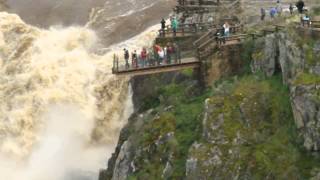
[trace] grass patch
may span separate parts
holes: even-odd
[[[182,74],[188,77],[192,77],[193,75],[193,69],[191,68],[187,69],[185,69],[181,71]]]
[[[297,85],[313,85],[320,84],[320,76],[314,74],[306,73],[302,73],[298,75],[294,83]]]

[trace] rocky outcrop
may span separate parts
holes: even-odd
[[[229,77],[233,75],[240,74],[242,70],[242,66],[244,65],[244,61],[241,56],[238,55],[242,53],[243,48],[241,44],[235,44],[233,45],[223,46],[215,53],[202,62],[203,63],[202,68],[203,68],[202,72],[204,77],[205,77],[205,83],[209,86],[211,86],[211,83],[217,80],[227,77]]]
[[[320,115],[319,117],[320,110],[319,91],[318,87],[320,83],[319,79],[319,68],[320,62],[316,59],[319,59],[319,43],[313,43],[314,40],[310,40],[309,37],[302,37],[292,32],[293,34],[283,32],[266,36],[263,40],[258,41],[256,50],[253,56],[254,61],[253,61],[251,66],[253,72],[263,72],[265,75],[270,76],[274,75],[278,69],[282,74],[283,83],[289,86],[291,90],[292,107],[297,128],[298,128],[301,135],[304,139],[304,145],[307,150],[319,151],[320,143],[320,126],[318,125],[320,122]]]
[[[200,180],[211,179],[269,179],[294,178],[302,176],[298,169],[296,148],[292,146],[291,141],[296,137],[290,137],[285,129],[290,123],[294,123],[291,117],[291,113],[289,105],[289,100],[288,91],[279,90],[275,82],[268,82],[264,81],[258,77],[253,76],[232,82],[225,82],[214,89],[214,95],[206,100],[204,109],[202,138],[193,144],[189,151],[189,156],[186,165],[186,179],[192,180],[196,179]]]
[[[257,40],[256,44],[256,48],[253,56],[253,60],[251,66],[252,72],[256,73],[258,72],[262,72],[269,77],[273,75],[278,72],[282,73],[283,80],[285,84],[289,84],[296,76],[300,72],[304,69],[304,57],[303,50],[301,50],[288,34],[284,33],[273,33],[275,34],[268,35],[262,39]]]
[[[129,141],[125,141],[122,145],[115,164],[112,180],[126,180],[130,171],[131,154],[130,150],[131,146],[131,142]]]
[[[271,76],[275,73],[276,69],[276,64],[277,56],[278,56],[275,50],[278,49],[276,41],[276,37],[274,33],[270,35],[266,36],[265,39],[258,39],[255,43],[256,47],[256,51],[255,52],[252,56],[253,56],[254,61],[252,61],[251,66],[252,72],[256,73],[259,72],[264,72],[267,76]]]
[[[172,113],[176,108],[174,104],[178,101],[176,96],[168,93],[180,93],[181,91],[174,86],[177,84],[184,84],[181,90],[185,93],[181,94],[190,98],[199,95],[201,89],[197,82],[193,80],[193,75],[186,72],[173,72],[169,73],[144,76],[139,76],[132,78],[131,83],[133,91],[133,100],[135,112],[130,118],[127,125],[122,129],[117,147],[115,152],[109,160],[107,169],[100,172],[99,180],[121,180],[136,176],[144,179],[148,179],[152,177],[158,176],[164,179],[169,179],[174,171],[174,163],[177,152],[177,141],[175,133],[176,122]],[[174,91],[169,89],[174,87]]]
[[[303,136],[304,140],[304,145],[308,150],[319,151],[320,149],[320,101],[316,99],[314,92],[320,93],[320,86],[296,86],[291,89],[292,103],[293,110],[297,127],[300,131]]]

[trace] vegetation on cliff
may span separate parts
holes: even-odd
[[[191,83],[187,80],[179,83],[173,82],[167,85],[161,85],[157,92],[158,98],[148,111],[140,116],[129,128],[130,139],[133,143],[132,150],[132,162],[133,170],[129,175],[129,179],[188,179],[213,177],[218,178],[248,177],[262,179],[266,177],[271,178],[285,178],[302,179],[313,176],[316,167],[320,167],[320,161],[309,153],[303,150],[302,141],[297,132],[292,113],[288,87],[284,86],[280,74],[267,79],[264,75],[250,75],[246,74],[239,77],[233,77],[216,82],[214,87],[201,92],[196,83]],[[188,169],[189,159],[197,159],[197,166],[193,169]],[[209,108],[204,108],[205,100]],[[187,70],[184,75],[191,74]]]
[[[153,104],[152,115],[148,118],[144,119],[142,127],[132,133],[136,138],[137,145],[135,146],[142,150],[135,158],[135,164],[137,164],[137,169],[130,177],[130,179],[157,179],[162,177],[167,162],[170,161],[170,166],[173,167],[169,176],[175,179],[181,179],[185,174],[185,165],[189,149],[193,142],[200,138],[201,130],[201,115],[203,108],[203,103],[208,93],[199,94],[198,85],[186,81],[179,84],[173,83],[159,88],[157,93],[159,98],[153,102],[162,102]],[[191,75],[188,70],[183,73],[187,76]],[[196,95],[192,93],[198,92]]]
[[[301,179],[320,178],[320,159],[318,151],[319,135],[318,121],[320,116],[319,110],[320,98],[319,86],[320,82],[319,73],[319,56],[317,49],[320,45],[318,40],[303,35],[294,28],[289,25],[285,32],[276,32],[265,37],[246,41],[240,55],[244,61],[241,65],[242,70],[236,75],[213,82],[211,87],[205,90],[199,88],[197,82],[192,79],[193,75],[193,70],[185,70],[179,73],[180,81],[173,77],[171,81],[162,81],[158,78],[148,77],[144,83],[153,85],[153,96],[145,95],[139,114],[134,117],[128,127],[128,140],[132,144],[129,159],[131,169],[128,173],[129,179],[228,179]],[[320,12],[315,8],[314,13]],[[291,20],[287,20],[290,25]]]
[[[195,169],[190,169],[189,175],[190,179],[201,178],[237,178],[272,179],[280,179],[284,178],[295,179],[301,179],[312,176],[311,168],[320,166],[319,161],[303,150],[301,140],[297,133],[292,113],[288,88],[282,85],[282,81],[279,75],[271,78],[265,78],[262,76],[251,75],[240,78],[239,80],[217,86],[213,91],[215,95],[210,97],[208,103],[208,117],[205,124],[204,135],[199,142],[195,143],[191,151],[189,159],[197,160],[197,165]]]

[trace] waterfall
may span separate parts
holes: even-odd
[[[137,36],[119,44],[108,47],[109,52],[102,55],[95,55],[97,39],[95,32],[86,27],[52,27],[48,29],[41,29],[24,23],[18,15],[1,12],[0,17],[0,147],[0,165],[1,179],[16,180],[34,180],[97,179],[98,170],[103,167],[114,148],[117,142],[120,130],[126,122],[133,110],[131,98],[132,94],[127,77],[116,77],[111,74],[113,52],[122,53],[123,46],[129,49],[137,49],[143,46],[151,44],[157,32],[157,26],[153,26]]]

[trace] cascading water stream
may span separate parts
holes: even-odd
[[[0,179],[17,180],[50,180],[97,179],[97,171],[105,165],[107,159],[115,147],[120,130],[127,120],[132,111],[131,91],[129,87],[127,78],[117,78],[111,74],[112,58],[113,52],[122,53],[122,48],[136,49],[151,44],[156,34],[157,26],[151,27],[141,34],[129,40],[108,48],[113,51],[103,55],[94,54],[97,37],[93,31],[84,27],[76,27],[41,29],[25,24],[17,15],[0,12],[0,19],[0,151]]]

